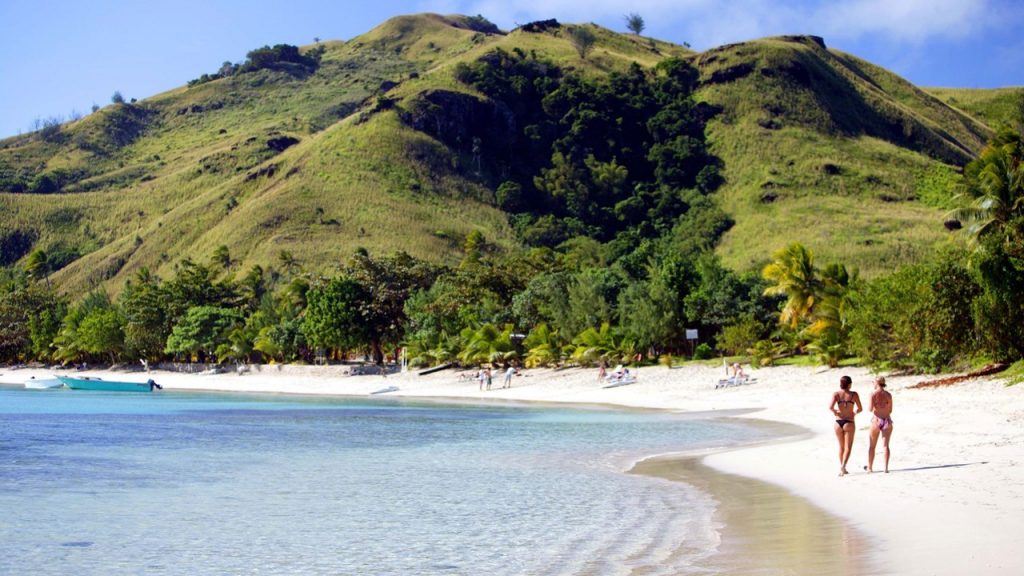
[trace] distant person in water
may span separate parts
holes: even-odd
[[[883,438],[885,473],[889,472],[890,448],[890,440],[893,428],[891,416],[893,405],[892,395],[885,389],[886,385],[885,378],[880,375],[875,381],[875,389],[870,398],[869,405],[869,410],[872,414],[868,455],[868,463],[865,468],[869,473],[873,471],[873,466],[876,447],[879,436]]]
[[[839,447],[839,454],[840,468],[839,477],[848,474],[846,467],[851,453],[855,432],[855,414],[862,412],[862,406],[858,393],[851,390],[852,379],[845,375],[840,378],[840,390],[833,392],[829,408],[836,418],[834,428]]]

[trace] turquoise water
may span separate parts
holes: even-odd
[[[765,433],[747,423],[668,414],[528,406],[473,406],[401,401],[169,392],[147,394],[0,389],[0,574],[624,574],[697,574],[720,540],[711,497],[688,485],[624,473],[638,457],[655,454],[759,440]]]

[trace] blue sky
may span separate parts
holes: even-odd
[[[214,72],[224,60],[241,61],[252,48],[280,43],[303,45],[321,39],[348,39],[367,31],[392,16],[420,12],[482,14],[505,30],[536,19],[556,18],[564,22],[592,22],[624,32],[624,13],[637,12],[647,21],[646,35],[678,43],[687,42],[698,51],[726,43],[779,34],[813,34],[825,37],[826,44],[872,61],[922,86],[992,87],[1024,85],[1024,5],[1022,0],[807,0],[784,2],[764,0],[433,0],[350,2],[323,0],[179,0],[174,3],[112,0],[0,0],[0,137],[31,131],[34,120],[88,112],[93,104],[107,105],[114,91],[141,99],[181,85],[205,72]]]

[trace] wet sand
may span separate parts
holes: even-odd
[[[639,462],[631,472],[690,484],[711,495],[718,504],[714,519],[719,524],[720,542],[718,550],[702,568],[713,574],[744,576],[758,574],[811,574],[823,576],[852,576],[868,574],[886,574],[869,555],[870,539],[845,521],[825,512],[808,501],[772,484],[733,474],[719,472],[701,463],[701,457],[656,457]]]

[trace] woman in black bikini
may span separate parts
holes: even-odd
[[[859,396],[856,392],[850,390],[852,383],[851,377],[843,375],[840,380],[840,390],[833,393],[829,408],[836,418],[835,432],[839,446],[840,476],[847,475],[846,466],[851,453],[855,432],[855,414],[863,411]]]

